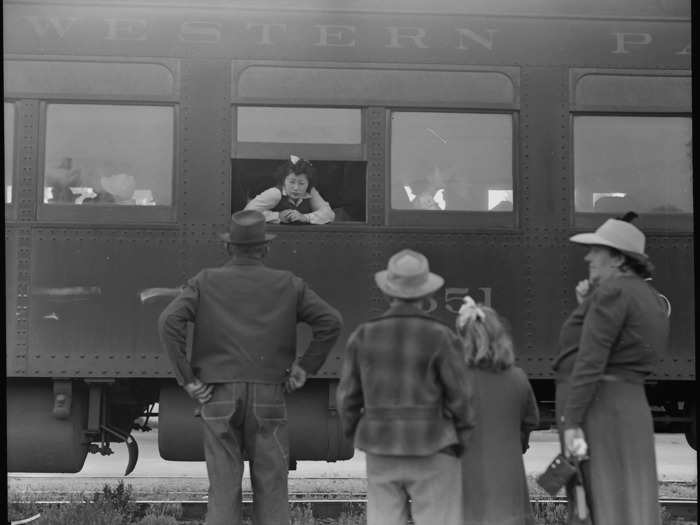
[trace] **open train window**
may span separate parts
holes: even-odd
[[[514,196],[513,189],[513,114],[395,111],[391,117],[391,158],[389,208],[389,224],[447,226],[506,226],[514,224],[513,211]]]
[[[5,204],[12,204],[13,173],[14,159],[14,141],[15,119],[15,108],[14,103],[4,102],[4,153],[5,157],[4,164],[4,178]]]
[[[362,134],[362,110],[357,108],[266,107],[259,106],[240,106],[234,109],[236,126],[233,146],[231,199],[233,212],[243,209],[250,201],[269,188],[278,187],[280,182],[275,178],[275,171],[291,154],[311,162],[315,171],[315,188],[333,211],[333,222],[364,222],[366,215],[365,193],[366,179],[366,162],[363,157]]]
[[[47,104],[45,117],[46,137],[45,143],[42,209],[46,215],[53,218],[98,216],[122,219],[165,218],[171,214],[170,208],[173,202],[174,133],[174,108],[164,106],[74,104]],[[146,206],[150,211],[133,211]],[[97,212],[87,211],[97,208]]]
[[[578,115],[573,118],[575,191],[574,198],[576,212],[618,215],[630,210],[641,214],[675,216],[693,214],[692,191],[692,134],[690,118],[679,116],[648,116]]]

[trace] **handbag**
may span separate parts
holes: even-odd
[[[555,496],[573,476],[577,474],[577,467],[572,461],[560,453],[552,461],[544,472],[536,478],[537,483],[547,492],[552,496]]]

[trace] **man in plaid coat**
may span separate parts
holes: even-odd
[[[337,396],[337,404],[344,431],[348,437],[354,437],[355,447],[366,452],[368,487],[367,525],[404,525],[408,522],[409,506],[415,524],[462,524],[460,452],[466,445],[474,420],[470,387],[465,381],[466,365],[462,356],[460,342],[450,327],[433,318],[421,309],[422,302],[443,286],[444,279],[429,271],[428,261],[422,254],[404,249],[390,258],[387,270],[375,274],[376,284],[391,301],[391,306],[383,315],[359,326],[348,340]]]

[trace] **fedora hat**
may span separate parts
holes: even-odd
[[[634,225],[624,220],[614,219],[608,219],[594,233],[583,233],[572,236],[569,240],[575,243],[587,245],[597,245],[609,247],[616,249],[628,256],[642,262],[648,262],[648,257],[645,253],[645,235]]]
[[[375,274],[375,282],[382,292],[392,297],[404,299],[420,298],[433,293],[443,286],[445,280],[440,276],[429,271],[429,264],[427,258],[423,255],[408,248],[393,255],[389,260],[387,270],[383,270]]]
[[[227,243],[245,245],[261,244],[269,241],[276,237],[276,235],[266,233],[266,223],[264,215],[260,212],[255,210],[244,210],[236,212],[232,215],[228,233],[219,233],[219,237]]]

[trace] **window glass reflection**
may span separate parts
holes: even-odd
[[[47,107],[44,203],[57,204],[168,205],[172,204],[173,150],[173,109],[168,107],[51,104]]]
[[[513,147],[512,140],[513,122],[511,114],[474,114],[452,113],[394,112],[391,118],[391,207],[396,210],[471,211],[513,211],[512,171]]]
[[[637,116],[576,116],[574,120],[574,162],[576,211],[616,214],[632,210],[641,213],[692,213],[692,142],[691,119],[683,117]]]
[[[339,144],[359,144],[361,140],[361,109],[330,108],[250,107],[238,107],[237,118],[237,138],[241,142],[304,143]]]
[[[5,196],[5,203],[12,203],[12,192],[14,156],[14,136],[15,108],[14,104],[5,102],[4,107],[4,153],[5,157],[4,166]]]

